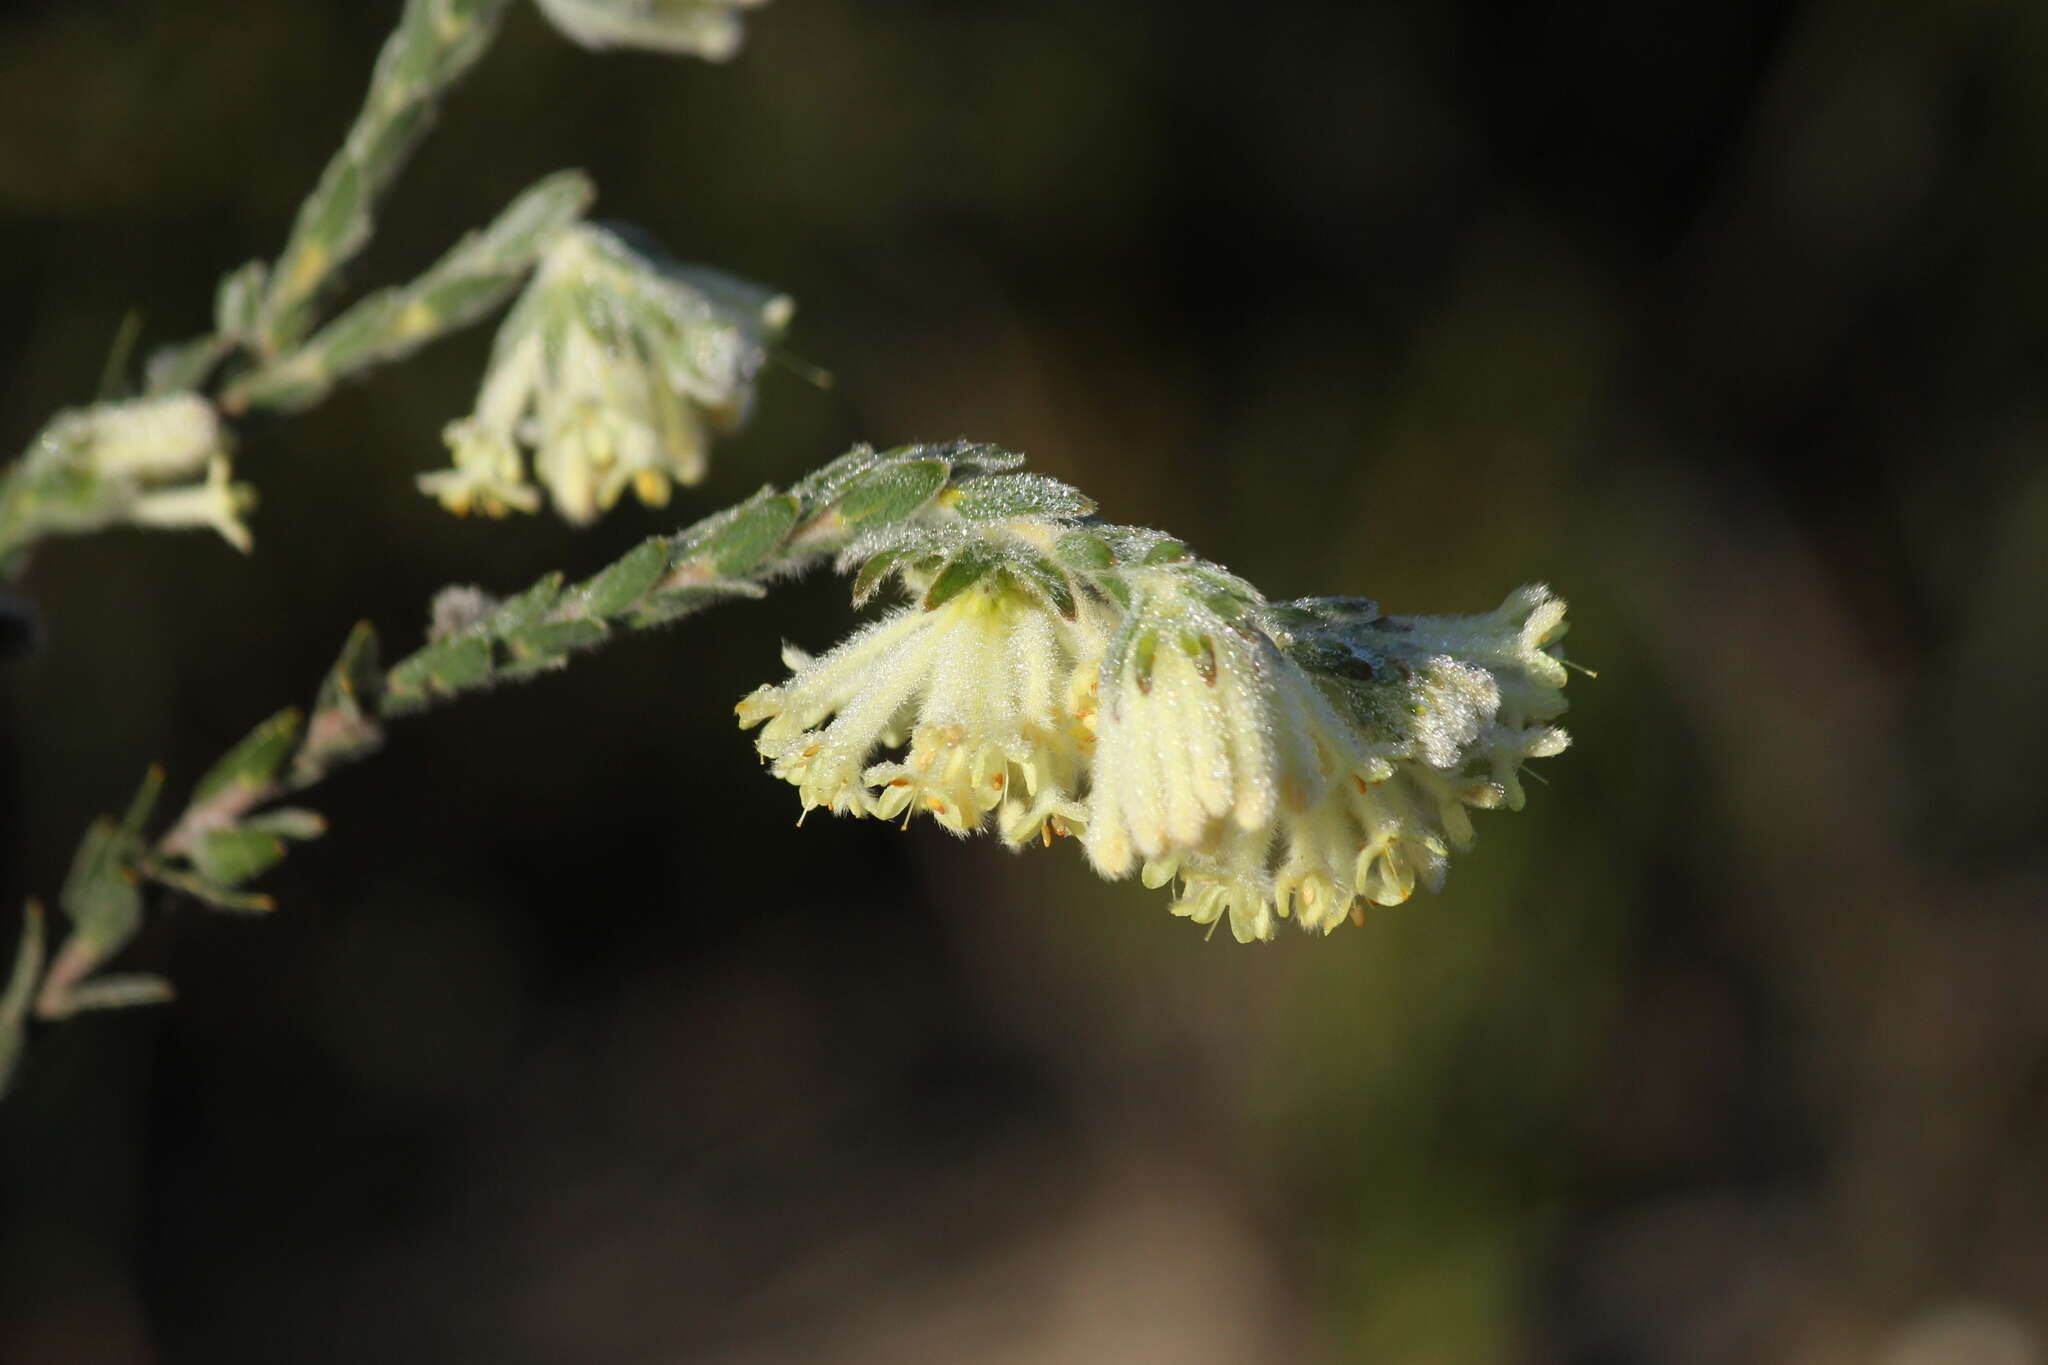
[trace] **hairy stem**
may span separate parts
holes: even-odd
[[[339,272],[366,244],[372,235],[375,208],[432,122],[438,101],[477,61],[495,35],[509,0],[408,0],[401,19],[379,54],[365,102],[344,142],[301,207],[284,250],[270,271],[253,340],[258,354],[273,357],[292,347],[311,330],[320,298],[336,281]]]
[[[938,466],[970,476],[985,448],[962,444],[878,453],[860,447],[785,491],[769,488],[672,536],[651,538],[593,576],[571,586],[553,572],[514,596],[499,600],[467,587],[443,591],[428,641],[387,668],[380,666],[376,633],[367,622],[357,625],[306,713],[291,707],[261,722],[201,777],[185,807],[154,841],[144,836],[164,775],[153,768],[123,818],[96,821],[82,842],[59,900],[72,931],[45,963],[40,912],[31,906],[8,989],[0,998],[0,1062],[11,1066],[29,1018],[53,1022],[84,1010],[166,1000],[170,987],[156,978],[94,974],[133,940],[147,918],[144,887],[187,894],[217,909],[266,912],[274,902],[245,886],[283,857],[290,843],[321,834],[325,823],[312,811],[278,804],[381,748],[388,722],[496,685],[565,667],[572,657],[627,635],[682,619],[721,602],[764,596],[769,584],[826,560],[884,521],[908,518],[930,502],[945,482],[902,480]]]

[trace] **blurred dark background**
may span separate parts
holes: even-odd
[[[755,422],[665,514],[623,509],[581,535],[552,520],[453,521],[411,489],[480,374],[484,328],[246,441],[240,469],[264,494],[249,561],[207,536],[123,532],[45,545],[20,587],[43,610],[46,648],[0,673],[0,941],[25,895],[54,893],[80,832],[159,759],[184,783],[254,721],[311,690],[357,618],[407,643],[445,582],[516,588],[551,566],[574,572],[863,441],[983,437],[1094,493],[1111,518],[1166,526],[1275,594],[1367,593],[1395,612],[1489,609],[1518,582],[1548,580],[1572,602],[1576,741],[1520,816],[1490,815],[1445,889],[1329,939],[1241,949],[1167,915],[1165,894],[1095,881],[1072,848],[1033,854],[797,813],[730,719],[786,638],[817,649],[847,629],[844,584],[817,578],[400,727],[388,751],[318,794],[333,830],[268,881],[284,908],[257,922],[177,906],[130,956],[178,983],[175,1007],[83,1019],[39,1040],[21,1089],[0,1108],[0,1359],[10,1362],[1277,1361],[2040,1365],[2048,1339],[2048,725],[2037,697],[2047,659],[2048,8],[2028,3],[1097,3],[1093,0],[777,0],[730,67],[573,50],[523,7],[400,184],[358,287],[406,275],[544,170],[589,167],[606,213],[800,300],[789,349],[837,376],[830,390],[772,371]],[[46,0],[0,12],[0,447],[19,448],[54,408],[87,400],[125,309],[161,344],[203,328],[216,276],[275,247],[354,109],[397,0]]]

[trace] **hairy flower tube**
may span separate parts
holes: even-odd
[[[777,776],[796,785],[804,807],[904,821],[923,813],[957,834],[974,833],[993,819],[1002,839],[1013,845],[1060,830],[1078,813],[1074,801],[1091,735],[1072,694],[1076,659],[1096,645],[1093,622],[1067,621],[1006,574],[992,573],[930,608],[920,603],[899,607],[817,660],[788,648],[783,657],[795,674],[786,685],[760,687],[737,708],[743,726],[762,725],[757,745]],[[929,601],[931,582],[919,594]]]
[[[1522,806],[1521,765],[1562,751],[1564,604],[1540,586],[1517,589],[1497,611],[1475,616],[1389,618],[1361,597],[1269,603],[1249,584],[1157,532],[1103,524],[1075,491],[982,459],[855,537],[841,568],[859,568],[858,598],[894,579],[910,599],[820,657],[787,648],[788,680],[755,690],[737,709],[775,775],[797,786],[804,807],[897,820],[925,813],[959,835],[990,827],[1010,846],[1075,832],[1100,874],[1179,886],[1173,912],[1249,940],[1271,939],[1284,919],[1319,934],[1441,883],[1451,854],[1473,843],[1472,810]],[[936,464],[930,448],[909,448],[903,466]]]
[[[540,496],[527,479],[521,448],[533,451],[533,473],[564,518],[582,525],[614,505],[629,487],[648,506],[666,503],[673,483],[693,484],[704,476],[711,433],[739,427],[751,410],[754,376],[794,309],[788,298],[707,269],[675,265],[602,226],[580,225],[561,234],[501,328],[473,412],[445,429],[454,467],[420,477],[420,487],[456,513],[534,511]]]
[[[1132,600],[1100,669],[1097,744],[1085,845],[1092,864],[1107,877],[1125,876],[1137,862],[1219,847],[1228,830],[1259,831],[1316,800],[1342,761],[1345,729],[1306,673],[1282,655],[1269,638],[1246,618],[1255,590],[1212,570],[1208,584],[1191,579],[1180,565],[1140,566],[1125,574]]]
[[[1267,838],[1227,840],[1220,849],[1154,860],[1144,870],[1148,884],[1180,879],[1184,889],[1174,911],[1206,924],[1226,915],[1239,939],[1269,937],[1275,920],[1293,917],[1306,929],[1328,932],[1367,904],[1398,905],[1420,888],[1440,888],[1451,852],[1470,848],[1474,835],[1469,809],[1520,808],[1524,798],[1517,771],[1525,760],[1560,753],[1569,743],[1566,733],[1547,724],[1563,713],[1565,668],[1553,650],[1562,636],[1564,605],[1541,587],[1524,587],[1492,614],[1469,617],[1386,618],[1363,599],[1313,599],[1267,608],[1261,615],[1277,646],[1309,675],[1343,721],[1335,733],[1318,721],[1310,731],[1338,761],[1333,779],[1311,803],[1284,811]]]

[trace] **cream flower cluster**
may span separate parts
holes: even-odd
[[[1389,618],[1355,597],[1269,604],[1249,585],[1154,532],[1101,525],[1078,514],[975,517],[962,514],[972,480],[936,500],[905,533],[860,540],[845,566],[866,561],[865,586],[895,576],[912,598],[820,657],[786,649],[787,681],[757,689],[736,708],[774,774],[796,786],[804,808],[903,821],[924,813],[958,835],[990,828],[1010,846],[1074,833],[1101,875],[1179,887],[1174,912],[1210,926],[1226,921],[1237,940],[1271,939],[1282,919],[1319,933],[1441,883],[1449,854],[1472,843],[1471,808],[1521,807],[1520,765],[1562,751],[1564,604],[1542,587],[1523,587],[1486,616]]]
[[[420,477],[420,487],[459,515],[474,510],[495,516],[538,510],[539,492],[527,481],[522,446],[533,451],[533,473],[564,518],[582,525],[614,505],[629,487],[648,506],[665,505],[673,483],[694,484],[705,474],[710,433],[739,427],[752,407],[754,376],[794,310],[788,298],[717,272],[665,262],[606,228],[585,224],[565,231],[549,252],[501,329],[473,412],[445,429],[454,467]]]
[[[1523,761],[1560,754],[1570,739],[1550,723],[1563,713],[1566,672],[1555,646],[1564,634],[1564,604],[1539,585],[1517,589],[1498,610],[1483,616],[1390,618],[1356,598],[1296,603],[1261,614],[1295,677],[1306,677],[1327,708],[1296,711],[1296,743],[1314,749],[1313,779],[1289,792],[1271,826],[1241,829],[1208,848],[1180,849],[1147,862],[1141,873],[1150,886],[1178,878],[1184,887],[1174,912],[1208,924],[1226,916],[1239,940],[1271,937],[1277,919],[1295,918],[1304,929],[1328,932],[1348,918],[1362,918],[1364,904],[1399,905],[1419,887],[1440,888],[1450,852],[1470,848],[1474,834],[1469,809],[1520,808],[1525,797],[1517,775]]]

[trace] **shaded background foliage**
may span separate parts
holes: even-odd
[[[812,581],[415,723],[322,795],[334,831],[272,879],[284,909],[257,923],[178,908],[136,952],[184,992],[172,1009],[81,1019],[45,1042],[0,1120],[0,1358],[11,1361],[304,1360],[2038,1361],[2048,1336],[2048,865],[2041,848],[2048,485],[2039,379],[2048,302],[2048,10],[2011,4],[1154,4],[781,0],[729,68],[575,52],[522,10],[408,173],[359,280],[404,275],[548,167],[587,165],[609,214],[799,298],[791,349],[837,375],[829,391],[772,374],[756,422],[665,515],[623,509],[581,536],[552,521],[452,522],[410,487],[478,375],[488,336],[465,336],[244,443],[243,471],[265,492],[249,563],[204,535],[111,534],[43,548],[23,586],[44,611],[48,648],[5,672],[0,904],[55,888],[79,832],[157,757],[186,781],[257,718],[309,691],[358,617],[403,640],[446,581],[516,587],[550,566],[575,572],[849,445],[968,434],[1019,448],[1123,519],[1166,526],[1275,594],[1369,592],[1394,611],[1478,610],[1538,577],[1572,600],[1577,739],[1522,816],[1489,818],[1446,889],[1321,943],[1209,944],[1136,885],[1100,886],[1079,860],[796,814],[729,720],[784,638],[819,648],[845,630],[844,584]],[[140,306],[157,341],[198,330],[219,271],[273,248],[352,111],[396,3],[73,0],[0,16],[0,432],[19,446],[53,407],[86,399],[121,312]]]

